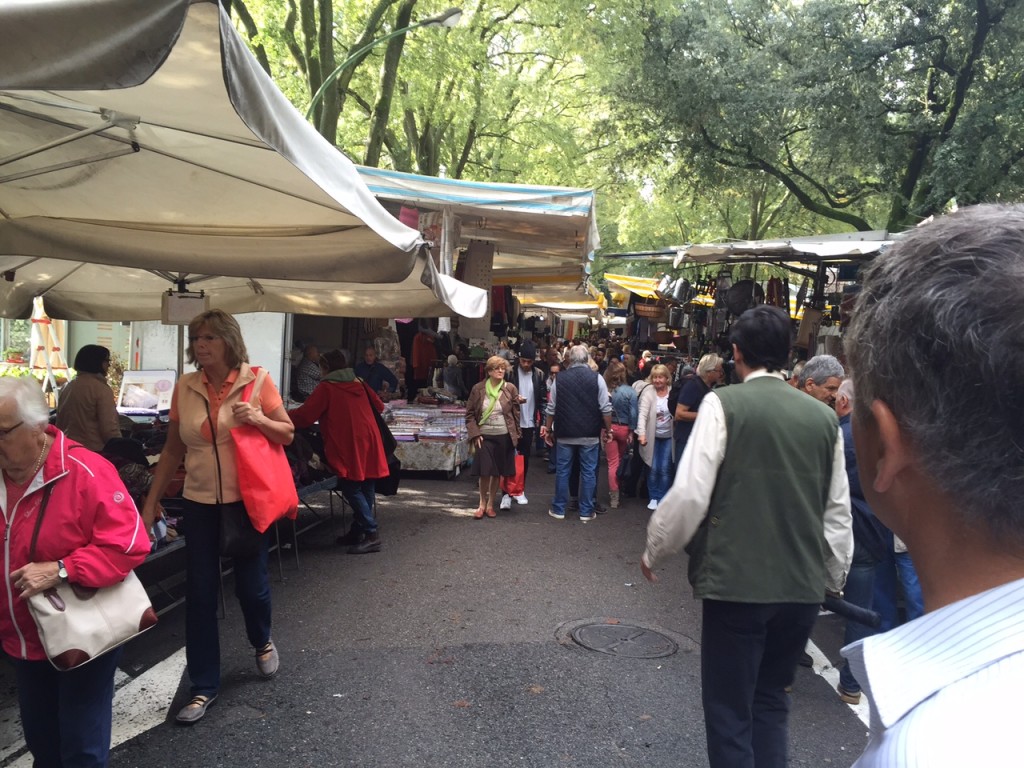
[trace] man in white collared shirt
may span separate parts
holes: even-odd
[[[970,207],[922,225],[875,259],[866,272],[846,344],[855,382],[854,435],[862,486],[875,515],[905,541],[916,566],[924,594],[925,615],[891,631],[852,644],[842,650],[871,704],[871,740],[856,766],[941,768],[1021,766],[1019,702],[1024,680],[1024,359],[1024,206],[985,206]]]
[[[791,320],[782,309],[762,305],[744,313],[732,326],[731,339],[736,371],[744,383],[712,391],[704,397],[672,487],[650,520],[641,567],[647,580],[656,581],[652,569],[658,560],[687,544],[690,582],[702,604],[701,675],[709,762],[712,768],[780,768],[786,765],[789,698],[787,692],[826,590],[841,591],[852,555],[852,522],[842,437],[834,410],[788,385],[780,372],[790,352]]]

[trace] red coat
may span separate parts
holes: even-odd
[[[371,406],[381,412],[385,408],[379,397],[360,380],[348,382],[322,381],[300,408],[288,412],[296,428],[306,428],[319,421],[328,465],[339,477],[355,481],[385,477],[389,475],[387,460]]]
[[[145,560],[151,545],[136,507],[114,467],[104,458],[71,441],[55,427],[48,427],[47,432],[54,440],[42,469],[13,509],[8,506],[4,484],[0,480],[0,538],[8,541],[1,557],[4,577],[0,581],[0,639],[6,653],[17,659],[42,660],[46,658],[26,602],[15,595],[8,574],[28,563],[30,544],[45,485],[54,484],[36,546],[36,562],[64,561],[69,581],[89,587],[109,586],[123,580],[127,573]]]

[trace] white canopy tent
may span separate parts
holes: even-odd
[[[493,285],[531,286],[556,285],[571,290],[582,281],[599,243],[593,190],[561,187],[485,182],[429,177],[381,169],[358,167],[358,171],[369,188],[379,199],[427,211],[446,212],[452,248],[468,245],[473,240],[494,243]]]
[[[814,262],[829,261],[856,261],[870,258],[893,242],[887,231],[869,231],[757,241],[737,241],[680,246],[673,249],[676,253],[672,265],[677,268],[688,261],[700,263],[719,263],[760,261],[788,261],[799,262],[803,260]]]
[[[0,315],[27,318],[35,295],[44,295],[50,316],[68,319],[115,320],[159,319],[162,294],[173,287],[206,291],[212,304],[233,312],[271,311],[384,318],[400,307],[403,314],[483,316],[487,305],[486,293],[438,273],[425,251],[420,234],[397,221],[373,197],[350,162],[318,134],[289,103],[257,63],[218,4],[210,0],[8,0],[0,5]]]

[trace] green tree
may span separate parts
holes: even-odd
[[[1024,56],[1018,43],[1024,30],[1020,0],[921,0],[912,4],[895,0],[855,3],[844,0],[812,0],[802,3],[785,0],[693,0],[679,4],[627,0],[605,14],[601,62],[614,72],[610,93],[618,118],[640,137],[645,155],[665,159],[715,190],[760,189],[776,200],[781,189],[807,211],[843,227],[865,230],[883,226],[892,231],[904,229],[952,204],[1019,196],[1022,184],[1021,74]],[[626,2],[639,22],[626,35],[630,44],[617,40],[616,15],[627,14]]]

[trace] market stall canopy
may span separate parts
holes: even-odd
[[[676,269],[687,260],[703,263],[749,262],[753,260],[776,261],[800,261],[804,259],[812,261],[855,261],[870,258],[893,242],[886,230],[843,234],[756,241],[739,241],[681,246],[674,249],[676,253],[673,265]]]
[[[578,284],[584,278],[585,266],[599,246],[593,190],[558,187],[479,182],[431,177],[374,168],[359,167],[358,171],[369,188],[379,199],[428,211],[442,211],[448,206],[460,221],[461,234],[456,247],[474,241],[487,241],[495,244],[493,285],[516,285]]]
[[[422,235],[393,218],[366,188],[353,164],[320,136],[287,101],[253,57],[218,3],[208,0],[11,0],[0,4],[0,314],[28,317],[34,295],[44,295],[51,315],[71,319],[154,319],[160,317],[160,293],[177,285],[208,292],[212,304],[234,311],[271,310],[365,316],[365,308],[385,304],[411,313],[480,316],[487,310],[484,292],[437,274],[422,248]]]
[[[606,282],[613,285],[631,292],[645,299],[654,299],[659,298],[657,291],[658,280],[656,278],[638,277],[608,273],[603,276]]]
[[[532,308],[547,309],[566,306],[585,311],[595,311],[600,309],[599,305],[591,294],[581,288],[575,289],[568,286],[548,285],[541,285],[528,288],[518,288],[512,290],[524,310]]]

